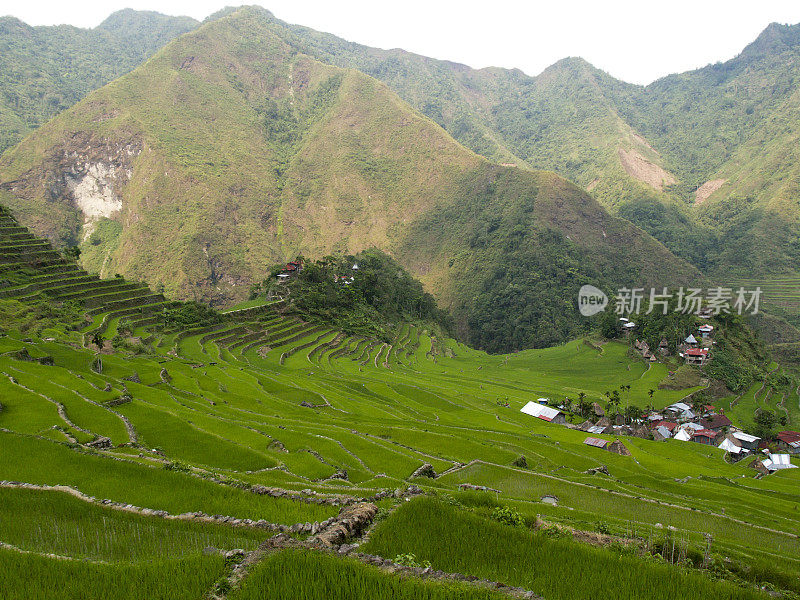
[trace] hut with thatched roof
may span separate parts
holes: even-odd
[[[624,446],[621,441],[617,439],[607,446],[607,450],[616,454],[624,456],[630,456],[631,452]]]

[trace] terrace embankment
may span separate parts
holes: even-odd
[[[242,560],[234,565],[222,586],[218,583],[210,595],[214,600],[223,600],[226,596],[226,591],[238,587],[247,576],[252,568],[270,554],[285,550],[302,548],[345,555],[380,569],[384,573],[433,581],[463,582],[473,587],[500,592],[512,598],[541,599],[535,593],[520,587],[509,586],[502,583],[459,573],[451,573],[426,567],[415,567],[406,565],[375,555],[353,552],[358,545],[345,543],[364,534],[373,524],[379,508],[373,503],[363,502],[351,506],[343,507],[338,516],[316,534],[305,540],[300,540],[285,533],[278,534],[263,542],[257,550],[242,555]]]

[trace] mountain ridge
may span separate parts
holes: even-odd
[[[0,17],[0,153],[19,142],[27,134],[95,89],[133,68],[171,39],[195,28],[198,22],[188,17],[170,17],[153,12],[126,9],[112,14],[97,27],[86,29],[66,25],[33,27],[14,17]]]
[[[468,299],[506,292],[520,309],[530,301],[542,307],[522,318],[517,339],[505,332],[495,349],[550,343],[582,328],[573,300],[583,282],[607,285],[638,276],[645,283],[696,280],[700,274],[636,227],[610,216],[584,192],[554,174],[494,165],[457,143],[445,130],[400,99],[387,85],[360,72],[327,65],[299,52],[271,32],[262,12],[245,7],[171,43],[141,67],[96,92],[37,131],[0,160],[0,195],[26,225],[60,243],[77,243],[109,271],[144,280],[174,296],[228,303],[241,298],[272,264],[301,254],[354,253],[374,246],[385,250],[422,280],[443,306],[452,309],[461,334],[469,338],[483,308],[477,309]],[[532,281],[523,295],[512,293],[519,281],[494,273],[506,263]],[[89,193],[95,186],[107,190],[114,203],[103,206],[104,196]],[[97,217],[85,205],[116,209]],[[539,336],[538,326],[553,321],[553,329]],[[555,261],[564,262],[563,274],[552,273]],[[452,214],[451,222],[441,222],[441,214]]]

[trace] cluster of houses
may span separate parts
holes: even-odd
[[[748,456],[759,456],[759,450],[767,457],[755,460],[753,466],[766,474],[788,468],[798,468],[790,460],[790,454],[800,454],[800,432],[785,431],[778,434],[775,446],[785,454],[770,453],[760,438],[746,433],[735,427],[727,416],[708,405],[694,405],[683,402],[674,403],[661,411],[652,411],[628,425],[621,414],[615,414],[612,420],[598,403],[592,404],[596,421],[587,420],[579,426],[568,424],[564,413],[548,405],[550,400],[540,397],[536,402],[530,401],[522,408],[521,412],[548,422],[559,424],[595,435],[624,435],[659,441],[670,439],[716,446],[728,453],[733,460],[737,461]],[[622,453],[606,440],[589,436],[584,443]]]
[[[713,344],[712,335],[715,328],[709,324],[704,324],[697,328],[697,332],[700,339],[693,334],[689,334],[677,347],[678,355],[683,358],[686,364],[697,366],[703,366],[710,360],[709,351]],[[669,356],[669,343],[664,337],[655,351],[651,349],[646,340],[635,339],[634,346],[644,359],[653,362],[657,362],[657,354],[664,356]],[[633,323],[624,318],[623,329]]]
[[[346,275],[334,274],[334,282],[343,285],[347,285],[352,284],[355,280],[353,275],[348,276]],[[360,269],[357,263],[352,266],[353,273]]]
[[[284,283],[303,269],[303,264],[299,261],[290,261],[286,265],[277,276],[278,283]]]

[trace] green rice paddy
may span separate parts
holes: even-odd
[[[556,404],[569,398],[605,404],[609,390],[621,390],[621,405],[666,407],[701,388],[665,389],[658,387],[679,365],[636,360],[626,344],[575,340],[557,347],[498,356],[470,349],[419,324],[400,325],[390,343],[353,336],[280,314],[280,304],[249,303],[223,317],[221,322],[188,329],[156,327],[159,313],[169,304],[121,281],[96,286],[56,255],[34,276],[20,277],[4,302],[12,304],[35,283],[66,297],[77,283],[92,315],[79,332],[51,316],[36,316],[29,325],[0,330],[0,480],[71,487],[86,495],[177,515],[192,512],[288,525],[321,522],[337,514],[340,507],[307,500],[336,494],[362,498],[414,484],[430,494],[455,495],[462,484],[492,488],[497,500],[526,516],[592,531],[600,521],[613,535],[651,536],[659,527],[698,549],[712,536],[712,553],[744,564],[772,566],[762,580],[775,583],[777,575],[800,573],[800,470],[787,470],[762,479],[744,462],[730,464],[720,449],[692,443],[621,438],[632,456],[621,456],[583,444],[584,432],[539,420],[519,412],[524,403],[544,397]],[[251,550],[272,534],[269,530],[177,520],[118,511],[59,492],[0,487],[0,542],[17,549],[0,551],[0,583],[12,582],[15,598],[45,598],[49,589],[64,589],[64,598],[204,598],[227,571],[219,555],[200,555],[207,548]],[[455,570],[531,589],[549,599],[583,597],[592,589],[612,597],[651,597],[653,589],[675,598],[756,598],[753,580],[739,586],[693,571],[498,525],[477,514],[423,500],[404,505],[375,531],[368,548],[386,557],[411,552],[441,570]],[[304,552],[280,552],[263,561],[230,597],[333,598],[494,598],[488,591],[399,579],[352,561]],[[723,406],[736,424],[749,425],[758,408],[784,412],[792,425],[800,419],[797,391],[768,377]],[[100,352],[90,342],[94,335],[127,337],[126,346]],[[260,485],[301,493],[305,501],[256,493]],[[438,477],[410,477],[422,463],[430,463]],[[606,465],[609,475],[589,475],[587,470]],[[102,450],[88,445],[108,437]],[[541,502],[544,496],[557,497],[557,505]],[[527,469],[514,465],[524,455]],[[49,553],[77,560],[55,560]]]

